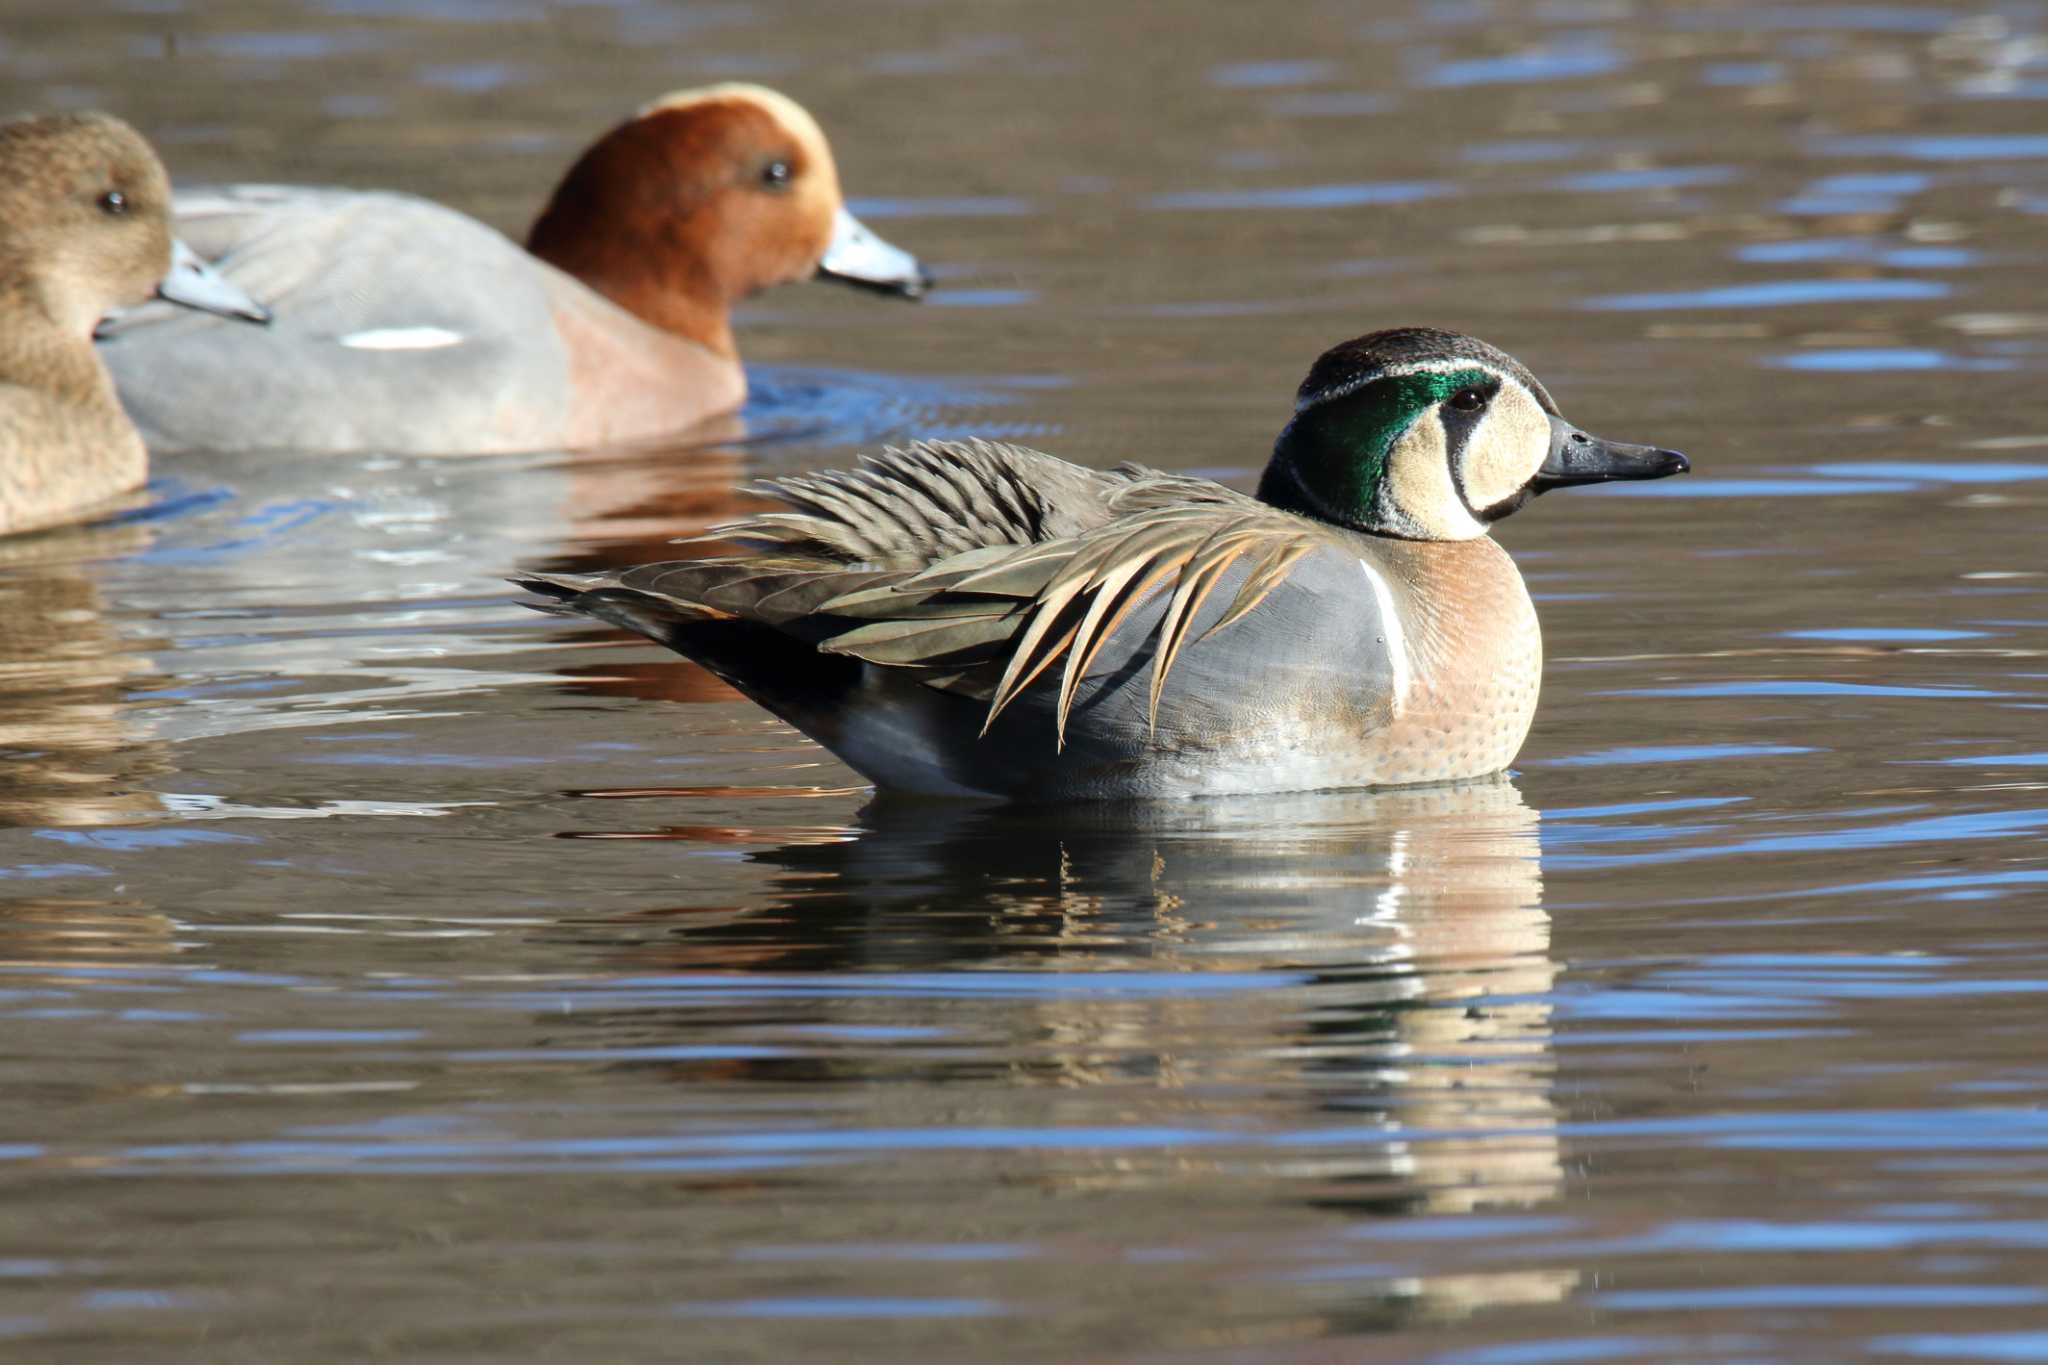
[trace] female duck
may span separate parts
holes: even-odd
[[[1541,677],[1541,640],[1534,609],[1513,561],[1486,536],[1490,525],[1549,487],[1686,472],[1677,452],[1599,441],[1565,422],[1542,385],[1512,357],[1469,337],[1424,328],[1376,332],[1328,350],[1309,372],[1254,499],[1207,481],[1126,465],[1105,474],[1016,447],[927,443],[887,453],[857,471],[781,479],[769,487],[794,510],[764,514],[717,533],[753,548],[731,557],[650,565],[587,583],[540,576],[519,580],[557,606],[632,629],[695,660],[889,790],[1034,799],[1155,797],[1438,782],[1491,774],[1510,763],[1530,727]]]
[[[728,84],[667,96],[607,133],[569,169],[521,248],[491,228],[435,203],[398,194],[246,184],[179,197],[179,228],[222,272],[273,307],[277,324],[265,339],[151,310],[110,328],[103,351],[129,407],[154,447],[442,453],[589,447],[668,435],[741,404],[746,390],[728,316],[734,302],[765,287],[818,275],[914,297],[929,283],[917,260],[871,234],[844,209],[834,160],[816,121],[794,101],[759,86]]]
[[[130,126],[108,115],[85,112],[0,122],[0,535],[58,525],[144,482],[148,462],[143,442],[117,402],[113,385],[93,348],[93,330],[109,312],[156,294],[171,301],[251,320],[263,316],[252,301],[189,262],[174,273],[168,176],[148,144]]]

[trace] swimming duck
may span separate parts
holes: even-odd
[[[93,349],[93,330],[109,312],[152,296],[253,321],[263,318],[256,304],[186,256],[174,258],[168,176],[146,141],[131,126],[107,114],[78,113],[16,119],[0,123],[0,535],[61,524],[144,481],[148,464],[144,444],[116,399],[114,385]]]
[[[914,297],[930,283],[917,259],[880,239],[845,210],[832,153],[813,116],[787,97],[756,85],[724,84],[665,96],[605,134],[569,168],[521,247],[492,228],[446,207],[398,193],[245,184],[179,195],[178,227],[223,273],[272,306],[277,324],[264,339],[151,309],[116,322],[102,346],[125,401],[155,448],[459,453],[590,447],[667,436],[741,404],[747,391],[728,316],[735,301],[771,285],[818,276]]]
[[[1144,798],[1441,782],[1490,774],[1510,763],[1530,727],[1542,672],[1539,621],[1515,564],[1487,535],[1492,524],[1552,487],[1685,473],[1689,463],[1674,451],[1600,441],[1566,422],[1542,384],[1514,358],[1472,337],[1420,327],[1375,332],[1329,349],[1310,370],[1253,498],[1206,480],[1127,464],[1103,473],[1014,446],[928,442],[886,452],[857,470],[783,478],[765,487],[790,505],[712,533],[747,547],[733,556],[657,564],[590,580],[535,575],[514,580],[552,600],[540,609],[593,617],[637,632],[693,659],[890,791],[1029,799]]]

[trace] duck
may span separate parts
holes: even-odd
[[[1127,464],[1102,472],[1021,447],[979,441],[914,443],[843,470],[783,477],[761,486],[785,505],[710,532],[737,552],[592,576],[520,575],[539,609],[622,626],[693,660],[833,753],[886,793],[1024,801],[1139,800],[1444,783],[1498,774],[1516,756],[1533,722],[1543,666],[1539,621],[1519,570],[1488,532],[1534,497],[1555,488],[1687,473],[1689,461],[1673,450],[1601,440],[1566,422],[1546,388],[1511,355],[1469,336],[1422,326],[1375,331],[1324,351],[1306,377],[1253,496],[1198,477]]]
[[[570,166],[520,245],[482,222],[431,201],[396,192],[243,184],[180,193],[179,231],[222,274],[268,305],[276,321],[265,338],[152,308],[122,318],[106,330],[101,347],[123,398],[154,449],[422,455],[572,450],[656,441],[738,408],[748,392],[729,317],[733,303],[763,288],[816,276],[915,299],[932,283],[919,260],[870,231],[844,206],[834,156],[815,118],[792,98],[756,84],[726,83],[664,95],[604,134]]]
[[[93,333],[108,315],[152,298],[253,323],[265,320],[261,307],[177,246],[172,235],[170,179],[151,146],[133,127],[110,114],[82,112],[22,117],[0,122],[0,535],[41,530],[82,518],[146,481],[149,457],[141,437],[118,402],[113,381],[94,350]]]

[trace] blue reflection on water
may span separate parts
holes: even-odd
[[[116,524],[173,520],[234,500],[236,493],[234,489],[223,486],[195,488],[176,476],[160,475],[151,478],[145,489],[149,500],[144,506],[127,509],[106,519],[106,524]]]
[[[742,413],[752,446],[800,443],[858,445],[912,432],[925,438],[948,435],[964,410],[976,411],[973,434],[999,439],[1046,435],[1047,429],[1041,423],[1005,421],[982,412],[1016,404],[1016,391],[1055,387],[1067,381],[1057,376],[961,376],[938,380],[902,375],[791,365],[748,365],[749,396]]]
[[[1816,154],[1848,157],[1891,156],[1930,161],[1976,161],[2010,159],[2034,159],[2048,157],[2048,134],[1961,134],[1944,136],[1928,135],[1827,137],[1811,140],[1810,147]]]
[[[1550,822],[1561,820],[1606,818],[1610,816],[1644,814],[1672,811],[1715,808],[1748,801],[1748,796],[1672,798],[1596,806],[1548,808],[1544,812],[1545,822],[1541,829],[1547,833],[1552,827]]]
[[[1553,183],[1554,188],[1568,191],[1607,192],[1723,185],[1737,180],[1741,174],[1736,168],[1721,166],[1654,168],[1583,173],[1561,178]]]
[[[821,1261],[854,1258],[864,1261],[959,1262],[997,1262],[1034,1259],[1044,1254],[1041,1248],[1020,1243],[931,1243],[913,1244],[857,1242],[837,1242],[799,1245],[762,1245],[741,1247],[732,1252],[735,1261],[788,1262]]]
[[[902,218],[1019,216],[1034,212],[1036,207],[1031,200],[1013,196],[934,196],[930,197],[875,197],[855,198],[847,201],[848,209],[862,219]]]
[[[1819,464],[1812,467],[1816,473],[1853,479],[1903,477],[1924,481],[1961,484],[1989,484],[2048,479],[2048,464],[2012,462],[1895,462],[1864,461]]]
[[[1609,868],[1634,865],[1667,864],[1746,854],[1839,853],[1854,849],[1881,849],[1910,844],[1970,841],[2031,836],[2048,827],[2048,810],[2019,810],[1933,816],[1868,826],[1838,826],[1795,834],[1772,834],[1730,841],[1710,847],[1677,847],[1640,851],[1614,851],[1617,844],[1631,842],[1607,837],[1614,831],[1546,820],[1540,831],[1546,870]],[[1640,827],[1643,834],[1677,840],[1689,839],[1700,832],[1696,827]],[[1982,989],[1983,983],[1959,983],[1959,988]]]
[[[1212,84],[1226,88],[1271,88],[1308,84],[1331,78],[1337,71],[1336,63],[1323,59],[1237,62],[1212,67],[1207,75]]]
[[[1781,212],[1792,215],[1815,216],[1884,213],[1896,211],[1902,198],[1925,191],[1933,181],[1928,174],[1909,172],[1854,172],[1823,176],[1778,206]]]
[[[931,293],[924,301],[927,307],[958,308],[992,308],[1021,306],[1036,302],[1039,296],[1035,290],[1018,288],[947,289]]]
[[[1854,1252],[1899,1251],[1930,1245],[1972,1245],[2020,1248],[2048,1248],[2048,1222],[1984,1219],[1965,1213],[1955,1221],[1864,1219],[1853,1220],[1773,1221],[1754,1219],[1678,1219],[1640,1235],[1553,1246],[1554,1251],[1579,1255],[1626,1255],[1675,1251],[1697,1251],[1738,1254],[1766,1251],[1807,1252],[1838,1251]]]
[[[262,841],[255,836],[216,831],[168,828],[160,829],[103,829],[42,829],[33,832],[34,837],[75,845],[118,851],[134,851],[205,844],[254,844]]]
[[[46,880],[76,877],[106,877],[114,875],[111,870],[87,864],[20,864],[20,865],[0,867],[0,880]]]
[[[1557,81],[1607,74],[1621,68],[1621,59],[1604,34],[1594,40],[1488,58],[1477,58],[1442,62],[1424,71],[1418,83],[1426,86],[1448,88]]]
[[[2002,1362],[2037,1362],[2048,1360],[2048,1330],[2021,1330],[2005,1332],[1901,1334],[1874,1337],[1867,1344],[1873,1351],[1954,1360],[1960,1359]]]
[[[2023,1306],[2048,1302],[2048,1290],[2022,1286],[1953,1284],[1945,1285],[1907,1285],[1896,1284],[1822,1285],[1783,1284],[1676,1290],[1609,1291],[1592,1294],[1584,1301],[1593,1307],[1629,1311],[1677,1312],[1722,1309],[1916,1307],[1982,1307]]]
[[[1811,1112],[1704,1114],[1682,1118],[1568,1122],[1558,1125],[1561,1137],[1647,1137],[1690,1133],[1711,1146],[1783,1150],[2037,1150],[2048,1146],[2048,1112],[2031,1109],[1971,1109],[1968,1123],[1958,1123],[1956,1113],[1939,1109],[1815,1111]]]
[[[299,498],[260,506],[241,516],[213,526],[187,522],[185,529],[203,532],[203,539],[191,544],[158,544],[134,557],[140,562],[156,565],[198,564],[237,557],[249,552],[274,546],[299,530],[350,506],[338,498]],[[165,520],[233,499],[231,491],[226,497],[211,496],[179,501],[176,511],[165,514]]]
[[[470,93],[484,93],[531,79],[533,74],[529,68],[506,62],[492,61],[467,62],[423,65],[414,71],[414,79],[423,84]]]
[[[1526,139],[1470,144],[1460,153],[1464,160],[1480,164],[1525,164],[1567,160],[1586,155],[1592,150],[1595,144],[1581,140],[1545,139]]]
[[[1959,686],[1933,687],[1855,683],[1818,680],[1782,679],[1759,679],[1617,690],[1594,695],[1714,697],[1735,696],[1760,697],[1790,697],[1799,696],[1982,699],[2002,698],[2018,695],[2010,692]]]
[[[782,1319],[801,1318],[947,1318],[993,1316],[1007,1311],[995,1300],[968,1298],[912,1298],[817,1296],[714,1301],[680,1304],[674,1310],[678,1315]]]
[[[188,1166],[241,1175],[356,1170],[385,1174],[491,1170],[737,1170],[893,1154],[1002,1151],[1063,1152],[1134,1151],[1221,1145],[1286,1150],[1436,1142],[1469,1143],[1475,1136],[1506,1137],[1552,1131],[1505,1121],[1495,1128],[1412,1126],[1326,1125],[1259,1133],[1225,1126],[1097,1126],[857,1128],[592,1138],[363,1142],[287,1139],[140,1145],[109,1154],[115,1162]],[[1554,1129],[1559,1136],[1583,1141],[1681,1137],[1709,1146],[1784,1150],[2033,1151],[2048,1145],[2048,1114],[2031,1108],[1972,1109],[1967,1125],[1942,1110],[1857,1110],[1693,1114],[1677,1117],[1564,1121]],[[1716,1000],[1735,1009],[1782,1008],[1803,1003],[1790,996]],[[37,1160],[43,1151],[25,1146],[0,1149],[0,1160]],[[2048,989],[2048,983],[1996,983]],[[1576,1009],[1582,1002],[1565,999],[1559,1005]]]
[[[1599,296],[1583,301],[1582,308],[1607,311],[1648,311],[1693,308],[1707,309],[1794,306],[1841,302],[1926,300],[1947,297],[1952,287],[1941,282],[1905,279],[1812,279],[1753,283],[1685,291],[1635,293]]]
[[[1955,12],[1947,7],[1868,4],[1800,4],[1796,5],[1764,5],[1724,9],[1689,7],[1672,10],[1665,22],[1677,29],[1759,31],[1839,30],[1907,34],[1943,32],[1957,21]]]
[[[1812,238],[1748,244],[1734,252],[1735,259],[1754,263],[1798,263],[1818,261],[1850,261],[1875,263],[1904,268],[1948,268],[1968,266],[1981,259],[1976,251],[1955,247],[1889,245],[1869,238]]]
[[[1929,174],[1914,172],[1851,172],[1825,176],[1813,183],[1812,191],[1822,194],[1903,196],[1925,191],[1934,181]]]
[[[238,31],[191,36],[187,41],[208,55],[231,60],[272,62],[310,60],[379,51],[393,45],[384,35],[368,29],[335,29],[315,32],[257,31]]]
[[[1703,83],[1713,86],[1753,86],[1767,84],[1783,80],[1786,75],[1786,67],[1780,62],[1726,62],[1707,64],[1701,68]]]
[[[541,18],[541,8],[537,0],[317,0],[312,8],[324,14],[360,17],[401,18],[417,21],[428,19],[454,23],[495,23]]]
[[[1421,201],[1450,194],[1455,187],[1441,181],[1345,183],[1259,189],[1179,192],[1153,196],[1147,203],[1156,209],[1198,209],[1339,208]]]
[[[1779,633],[1784,637],[1855,642],[1934,642],[1984,638],[1991,632],[1976,630],[1931,628],[1884,627],[1869,628],[1843,627],[1787,630]]]
[[[1759,363],[1770,368],[1823,372],[1876,372],[1910,370],[1995,371],[2016,369],[2016,362],[1997,359],[1959,357],[1945,351],[1917,348],[1877,347],[1866,348],[1816,350],[1763,357]]]
[[[1430,1365],[1576,1365],[1580,1362],[1611,1360],[1637,1361],[1673,1357],[1698,1346],[1698,1341],[1684,1338],[1611,1335],[1599,1337],[1560,1338],[1504,1343],[1453,1350],[1426,1357]]]

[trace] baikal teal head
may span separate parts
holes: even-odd
[[[1298,391],[1295,415],[1280,435],[1257,492],[1266,503],[1358,531],[1415,540],[1453,541],[1473,539],[1535,495],[1556,487],[1628,479],[1653,479],[1689,471],[1688,460],[1673,450],[1603,441],[1565,422],[1544,386],[1514,358],[1475,338],[1426,327],[1378,331],[1333,347],[1318,359]]]

